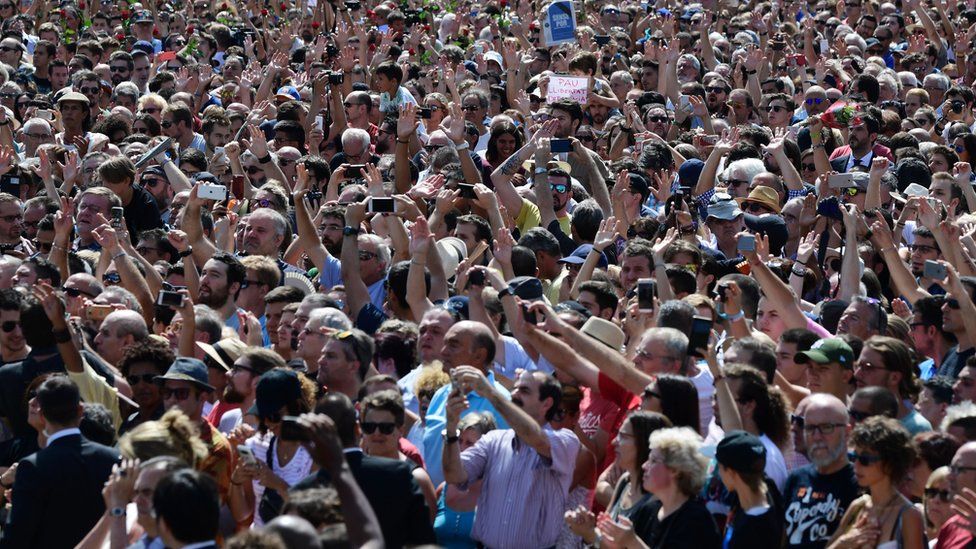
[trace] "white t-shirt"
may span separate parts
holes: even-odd
[[[708,428],[713,416],[713,410],[712,401],[715,391],[713,377],[708,367],[704,362],[698,363],[698,374],[690,378],[696,388],[698,393],[700,420],[700,432],[704,434],[708,432]]]

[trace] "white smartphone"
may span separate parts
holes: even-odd
[[[227,196],[227,189],[225,185],[209,184],[203,184],[199,186],[198,194],[199,198],[221,201],[226,200]]]
[[[317,130],[322,131],[323,131],[324,117],[321,115],[317,115],[315,119],[315,126]]]
[[[240,457],[245,463],[251,464],[255,464],[257,461],[255,456],[251,448],[247,446],[243,445],[238,445],[237,450]]]

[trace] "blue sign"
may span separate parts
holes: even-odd
[[[557,1],[548,5],[545,11],[546,15],[543,24],[545,42],[547,46],[576,41],[576,20],[574,7],[572,1]]]

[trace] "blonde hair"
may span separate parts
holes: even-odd
[[[651,433],[649,439],[650,449],[661,454],[664,465],[678,473],[676,480],[679,491],[686,495],[691,496],[698,493],[704,485],[708,463],[708,459],[701,454],[702,439],[699,433],[687,427],[671,427],[657,430]]]
[[[164,455],[176,457],[195,467],[208,453],[207,447],[200,437],[198,429],[184,413],[177,409],[170,409],[159,420],[149,421],[139,425],[121,437],[118,444],[121,454],[127,458],[135,458],[145,461],[157,456]]]
[[[414,394],[419,396],[424,393],[428,393],[432,395],[441,387],[450,383],[450,377],[438,363],[427,367],[423,368],[417,378],[414,387]]]

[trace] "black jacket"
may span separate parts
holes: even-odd
[[[354,477],[368,500],[378,519],[387,548],[393,549],[409,545],[435,544],[436,540],[430,518],[430,514],[423,495],[412,474],[412,466],[407,462],[366,455],[361,451],[354,450],[346,452],[346,458]],[[317,473],[304,479],[292,487],[292,491],[329,485],[331,479],[326,471],[320,469]]]
[[[20,461],[13,488],[12,505],[0,544],[0,548],[72,548],[85,537],[104,513],[105,505],[101,492],[114,464],[118,463],[120,456],[118,450],[89,441],[79,434],[75,434],[56,439],[46,448]]]

